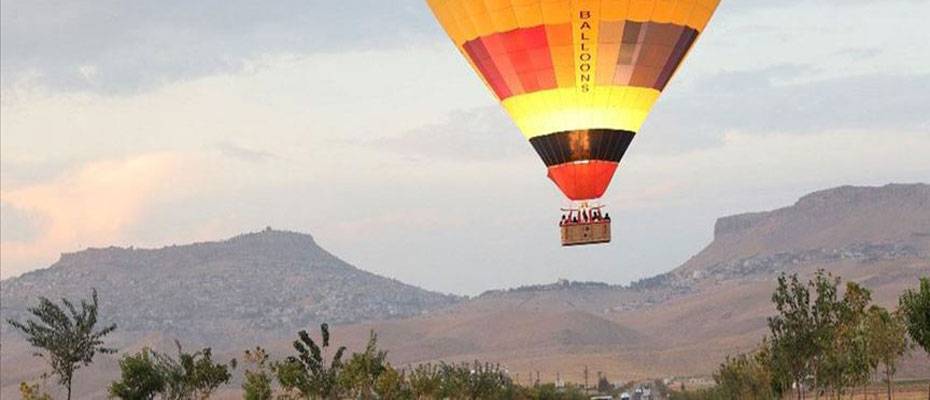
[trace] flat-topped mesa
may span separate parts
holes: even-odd
[[[718,239],[728,235],[738,234],[748,230],[755,226],[759,222],[763,221],[769,212],[756,212],[752,213],[740,214],[723,217],[717,219],[714,228],[714,238]]]

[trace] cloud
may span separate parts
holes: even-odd
[[[3,189],[0,193],[5,232],[0,243],[4,278],[52,261],[52,257],[62,251],[73,251],[89,246],[111,245],[122,241],[122,234],[135,224],[150,203],[173,196],[175,190],[183,190],[196,175],[183,156],[168,153],[142,155],[122,160],[97,161],[81,166],[47,182]],[[23,221],[23,216],[29,216],[26,224],[9,223],[8,219]]]
[[[39,0],[5,0],[0,3],[0,44],[4,85],[16,80],[25,74],[38,74],[43,81],[58,89],[71,91],[90,90],[112,93],[130,93],[159,86],[167,82],[189,79],[239,69],[245,60],[268,54],[294,54],[327,53],[415,46],[424,40],[438,41],[442,34],[424,2],[417,0],[354,0],[349,2],[307,1],[292,0],[271,2],[258,2],[247,0],[208,0],[204,1],[166,0],[154,2]],[[87,79],[87,66],[94,66],[94,79]]]
[[[242,146],[229,141],[223,141],[218,143],[215,147],[220,153],[226,156],[244,161],[255,163],[259,163],[264,162],[278,158],[278,156],[270,152],[258,150],[256,150]]]
[[[820,132],[827,130],[870,132],[876,135],[889,131],[901,132],[930,131],[930,115],[924,111],[930,97],[924,88],[930,87],[930,74],[900,75],[876,74],[809,81],[802,80],[811,67],[797,66],[778,66],[759,70],[724,72],[693,80],[688,87],[660,99],[646,123],[632,149],[638,152],[680,152],[688,149],[719,145],[724,131],[742,131],[754,134]]]
[[[498,106],[463,110],[456,110],[448,114],[442,122],[430,124],[406,131],[398,135],[369,141],[367,143],[370,147],[421,158],[484,161],[526,156],[533,153],[532,148],[523,137],[504,111]]]
[[[11,242],[27,242],[35,240],[41,232],[46,221],[40,216],[26,210],[18,208],[6,202],[0,201],[0,228],[0,240]]]

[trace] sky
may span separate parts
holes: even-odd
[[[224,0],[94,1],[0,0],[0,277],[7,278],[54,263],[62,253],[107,246],[157,247],[220,239],[269,227],[310,233],[320,245],[355,266],[433,290],[460,294],[567,279],[623,284],[674,269],[712,240],[714,221],[720,216],[785,207],[807,192],[839,186],[930,181],[930,45],[925,40],[930,0],[725,1],[638,134],[603,201],[614,219],[611,245],[560,248],[556,223],[565,202],[536,155],[441,30],[423,0],[267,1]]]

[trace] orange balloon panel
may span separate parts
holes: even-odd
[[[720,0],[427,0],[440,23],[549,168],[549,175],[569,199],[581,200],[600,197],[604,193],[616,167],[656,101],[699,36],[716,8]]]

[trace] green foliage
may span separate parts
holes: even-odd
[[[212,353],[210,347],[194,353],[185,353],[180,344],[176,342],[178,358],[146,349],[139,353],[125,357],[120,362],[121,378],[110,385],[109,390],[112,397],[124,399],[153,399],[156,395],[167,400],[183,400],[206,399],[221,385],[229,382],[231,375],[229,370],[236,367],[233,359],[228,365],[216,363],[212,360]]]
[[[555,384],[537,385],[529,389],[524,389],[521,393],[514,397],[504,397],[508,399],[514,398],[519,399],[546,400],[585,400],[589,398],[579,387],[570,386],[563,389],[556,388]]]
[[[119,362],[121,374],[120,380],[112,383],[108,389],[111,397],[130,400],[148,400],[153,399],[155,395],[163,391],[166,385],[165,378],[159,369],[154,357],[148,349],[144,349],[135,355],[124,356]]]
[[[440,374],[442,378],[439,394],[439,398],[462,399],[486,399],[490,400],[508,398],[513,396],[514,386],[511,379],[499,365],[475,361],[474,363],[448,364],[440,364]]]
[[[820,378],[823,386],[832,388],[835,395],[842,394],[847,387],[852,387],[866,384],[870,380],[872,372],[876,367],[878,362],[871,350],[871,346],[867,320],[867,308],[871,300],[871,292],[855,283],[849,282],[839,310],[839,318],[830,346],[827,350]]]
[[[235,367],[236,361],[232,360],[229,365],[214,362],[212,358],[212,352],[210,348],[206,348],[194,353],[188,353],[184,352],[179,342],[176,341],[177,351],[177,358],[172,358],[166,354],[155,353],[159,369],[165,378],[166,385],[163,397],[167,400],[207,399],[220,385],[227,383],[231,377],[229,370]]]
[[[292,344],[299,355],[289,357],[283,362],[279,363],[274,366],[279,382],[285,390],[298,392],[306,398],[318,398],[326,400],[339,398],[341,390],[339,376],[343,368],[342,359],[346,347],[339,347],[328,366],[324,361],[324,354],[330,345],[330,337],[328,324],[323,323],[321,327],[321,347],[303,330],[298,333],[299,339]]]
[[[778,285],[772,297],[778,314],[768,319],[771,336],[771,351],[772,369],[774,376],[774,387],[780,390],[791,386],[792,383],[809,384],[820,390],[829,384],[832,367],[829,361],[830,355],[843,307],[842,303],[837,300],[837,287],[840,280],[820,269],[806,285],[800,282],[796,274],[787,277],[783,275],[778,278]],[[813,382],[808,382],[808,376],[813,377]],[[812,301],[811,290],[815,296]],[[802,388],[798,385],[799,394]]]
[[[409,371],[407,375],[407,379],[414,398],[419,399],[431,399],[437,397],[442,385],[442,375],[439,367],[430,363],[418,365]]]
[[[714,398],[743,399],[750,400],[765,400],[778,398],[773,382],[772,371],[770,367],[768,348],[764,348],[758,352],[750,355],[742,354],[732,358],[728,357],[715,373],[714,378],[717,385],[715,390],[701,393],[706,396],[716,396]]]
[[[889,399],[893,391],[893,377],[896,372],[898,359],[907,351],[907,340],[906,336],[907,328],[898,314],[893,314],[878,306],[872,306],[867,312],[867,321],[871,353],[882,367],[882,371],[886,381]]]
[[[244,396],[246,400],[270,400],[273,394],[272,383],[272,374],[269,367],[268,362],[269,357],[266,351],[261,347],[257,347],[253,350],[246,350],[244,357],[245,361],[253,366],[254,369],[246,369],[244,373],[244,381],[242,385],[244,392]]]
[[[371,330],[369,340],[364,352],[353,354],[350,359],[343,367],[339,380],[344,390],[353,397],[365,400],[374,398],[376,384],[383,373],[389,370],[393,370],[386,360],[387,352],[377,348],[377,335]]]
[[[43,390],[38,383],[30,385],[25,382],[21,382],[19,388],[21,395],[22,400],[53,400],[52,396],[48,393]]]
[[[919,290],[913,290],[909,289],[899,298],[899,309],[907,326],[907,330],[910,338],[926,352],[930,354],[930,277],[920,277]]]
[[[102,339],[116,329],[115,323],[95,331],[98,320],[98,298],[96,289],[92,289],[91,302],[81,299],[80,310],[68,299],[61,299],[63,307],[56,304],[44,297],[39,298],[40,304],[27,310],[39,320],[28,320],[24,323],[9,319],[9,324],[23,332],[30,344],[45,352],[36,354],[46,358],[59,383],[67,389],[67,398],[70,400],[72,383],[75,371],[81,367],[89,365],[97,353],[107,354],[116,353],[115,349],[105,347]]]
[[[406,380],[403,372],[399,372],[395,369],[388,366],[378,377],[374,385],[374,391],[378,399],[389,400],[411,400],[415,399],[413,392]]]

